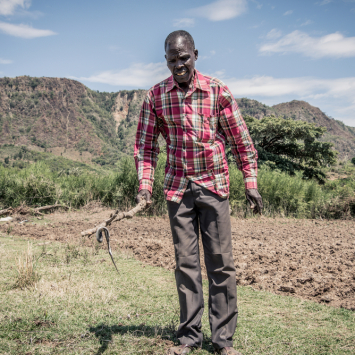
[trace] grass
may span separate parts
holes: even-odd
[[[36,270],[41,277],[34,285],[21,290],[12,288],[16,275],[15,255],[22,254],[27,248],[28,240],[3,235],[0,239],[1,272],[0,277],[0,354],[164,354],[167,347],[176,342],[175,331],[178,324],[178,302],[173,273],[161,268],[146,266],[124,253],[115,250],[114,255],[120,274],[116,272],[106,251],[94,243],[90,246],[85,246],[79,242],[75,245],[67,245],[54,242],[31,241],[33,252],[38,258]],[[236,346],[242,354],[355,354],[355,312],[265,292],[255,291],[250,287],[238,287],[239,318],[238,327],[234,338]],[[196,350],[194,354],[211,354],[210,334],[207,311],[203,318],[204,343],[202,349]],[[207,296],[207,282],[204,281],[204,289]]]
[[[30,243],[28,243],[27,250],[24,251],[22,256],[19,256],[17,262],[17,272],[18,272],[14,286],[14,288],[18,288],[25,289],[23,288],[34,286],[39,279],[39,276],[35,269],[35,263],[36,261],[32,251],[32,247]]]
[[[15,207],[22,204],[31,205],[48,205],[59,203],[78,208],[94,200],[98,200],[107,206],[125,209],[135,205],[135,199],[138,189],[138,180],[133,158],[121,159],[117,167],[118,171],[103,170],[93,171],[75,168],[56,170],[45,161],[40,161],[22,169],[0,165],[0,207]],[[291,176],[285,173],[264,167],[259,170],[258,177],[258,187],[264,202],[264,216],[283,216],[301,218],[351,218],[355,216],[355,179],[354,174],[350,174],[346,179],[329,181],[323,187],[315,181],[302,179],[301,173]],[[248,209],[246,205],[244,183],[241,173],[233,163],[230,167],[230,202],[235,215],[248,217]],[[161,214],[166,213],[166,204],[164,196],[164,172],[166,160],[166,153],[160,153],[155,174],[153,193],[153,203],[149,210],[151,214]]]
[[[88,172],[105,173],[106,170],[96,164],[89,164],[72,160],[61,156],[57,156],[49,152],[44,152],[31,150],[24,146],[16,146],[12,144],[5,144],[0,147],[0,164],[8,167],[12,167],[21,170],[28,167],[32,164],[38,162],[45,162],[46,166],[53,172],[69,175],[70,173],[75,171],[84,172]],[[9,157],[9,164],[3,164],[6,157]]]
[[[0,164],[0,207],[15,207],[21,204],[34,205],[40,205],[53,204],[59,202],[77,208],[82,206],[93,200],[100,200],[103,204],[113,207],[128,208],[133,205],[138,186],[137,176],[133,159],[124,158],[119,161],[114,170],[101,168],[97,166],[76,162],[47,153],[30,151],[26,148],[7,144],[0,147],[0,158],[10,157],[10,164]],[[264,167],[259,170],[258,185],[264,201],[264,215],[269,216],[286,216],[304,218],[347,218],[355,216],[355,181],[354,177],[355,167],[350,161],[339,161],[337,165],[325,171],[331,178],[324,186],[320,186],[316,181],[305,181],[300,174],[290,176],[277,170],[273,171]],[[245,202],[243,178],[240,172],[233,163],[230,167],[230,201],[235,214],[241,216],[248,216],[248,211]],[[154,202],[150,209],[151,214],[162,214],[167,212],[163,192],[163,185],[166,154],[162,153],[159,157],[155,178],[153,193]]]

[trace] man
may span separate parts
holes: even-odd
[[[235,331],[237,319],[236,290],[236,276],[232,253],[231,230],[229,211],[229,179],[225,148],[227,142],[230,146],[239,168],[243,173],[246,190],[246,196],[254,211],[261,213],[262,201],[257,189],[257,154],[244,121],[233,97],[228,88],[220,80],[202,74],[195,69],[195,62],[198,57],[193,38],[187,31],[174,31],[165,40],[165,57],[172,76],[156,85],[149,90],[142,106],[137,132],[134,152],[139,181],[138,203],[144,197],[150,204],[155,170],[159,148],[157,141],[160,133],[167,142],[167,160],[165,172],[164,191],[167,203],[175,250],[176,266],[175,274],[180,306],[180,324],[177,335],[181,345],[170,349],[170,354],[188,354],[194,347],[202,347],[201,319],[204,307],[203,301],[201,272],[198,245],[198,236],[200,229],[205,255],[205,261],[209,282],[209,317],[212,336],[212,344],[218,353],[228,355],[241,354],[232,348],[232,338]]]

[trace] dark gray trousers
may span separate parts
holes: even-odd
[[[209,283],[209,318],[212,335],[212,345],[218,349],[233,345],[232,338],[236,328],[237,316],[236,272],[233,260],[231,238],[231,228],[229,210],[229,199],[224,199],[195,183],[189,182],[187,189],[180,204],[168,200],[167,204],[175,249],[176,267],[175,274],[180,306],[180,323],[177,336],[181,344],[200,347],[202,343],[201,319],[204,308],[198,238],[200,228]]]

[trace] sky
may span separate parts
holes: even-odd
[[[115,92],[120,90],[147,89],[170,75],[165,62],[164,42],[167,35],[174,30],[183,29],[191,33],[200,54],[195,67],[204,74],[215,76],[227,84],[234,96],[255,99],[270,106],[293,100],[304,100],[319,108],[328,115],[355,128],[355,0],[217,0],[213,1],[193,0],[129,0],[84,0],[0,0],[0,77],[14,77],[24,75],[40,77],[64,77],[78,80],[93,90]]]

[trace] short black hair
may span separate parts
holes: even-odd
[[[165,41],[164,49],[166,50],[166,48],[169,42],[170,42],[174,39],[180,37],[182,37],[190,43],[193,49],[194,50],[195,50],[195,46],[193,38],[191,35],[191,34],[184,30],[176,30],[178,31],[171,32],[167,37]]]

